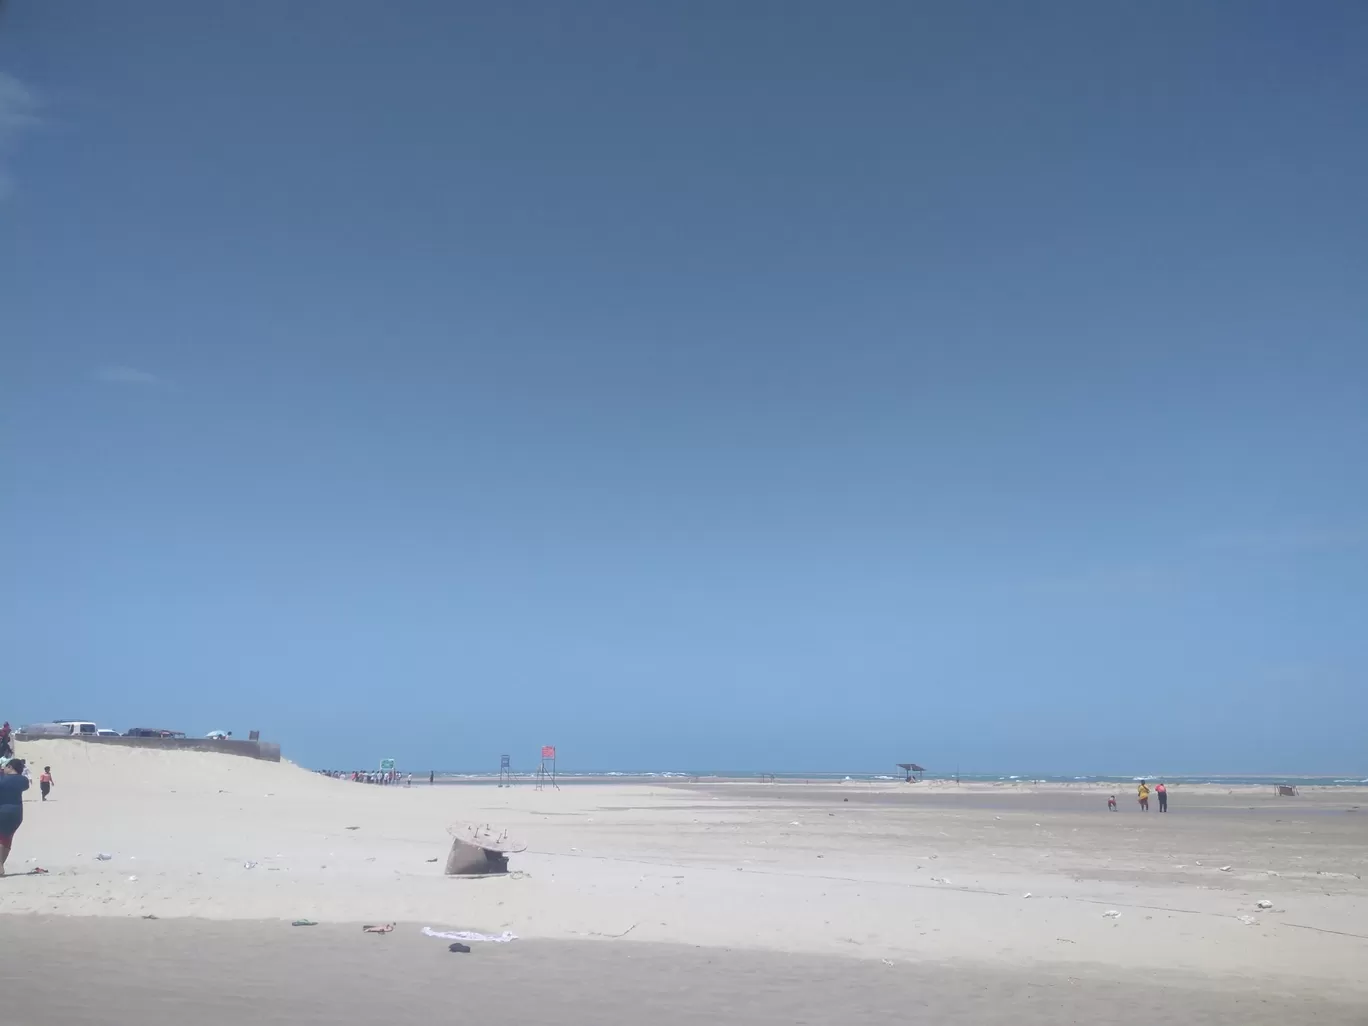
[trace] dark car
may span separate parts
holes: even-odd
[[[153,728],[132,728],[124,733],[124,737],[147,738],[185,738],[186,734],[182,732]]]

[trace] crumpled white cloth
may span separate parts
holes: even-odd
[[[468,931],[440,932],[424,926],[421,931],[426,936],[443,940],[472,942],[508,943],[517,939],[516,935],[511,932],[506,931],[498,935],[491,935]]]

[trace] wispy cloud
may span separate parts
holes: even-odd
[[[1208,548],[1254,553],[1269,554],[1340,550],[1368,545],[1368,524],[1347,524],[1349,525],[1292,528],[1270,531],[1225,532],[1206,536],[1202,541]]]
[[[13,181],[7,171],[7,158],[22,133],[38,123],[38,102],[33,92],[14,76],[0,71],[0,201],[13,192]]]
[[[170,385],[167,380],[147,371],[132,367],[115,365],[101,368],[94,372],[94,376],[97,381],[112,385],[139,387],[160,387]]]
[[[1028,590],[1044,595],[1102,598],[1122,598],[1146,596],[1172,592],[1183,587],[1185,580],[1181,573],[1167,568],[1138,566],[1134,567],[1117,567],[1062,574],[1058,576],[1038,578],[1030,582]]]

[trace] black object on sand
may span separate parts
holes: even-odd
[[[454,942],[449,945],[448,950],[453,953],[470,953],[471,949],[468,945],[458,942]]]

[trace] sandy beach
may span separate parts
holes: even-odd
[[[58,786],[47,804],[32,790],[9,871],[49,870],[0,882],[5,931],[23,931],[25,951],[51,968],[39,983],[4,987],[34,1023],[51,1001],[68,1001],[62,1022],[123,1021],[79,1003],[72,979],[101,979],[100,992],[134,987],[169,1005],[208,993],[241,994],[247,982],[277,1009],[312,973],[367,967],[309,1005],[319,1016],[372,1001],[395,1022],[414,1021],[479,959],[476,991],[461,990],[481,1009],[529,1012],[559,1003],[596,1022],[636,1021],[647,997],[661,1022],[703,1021],[748,996],[740,1023],[817,1021],[858,1008],[880,1016],[916,998],[927,1022],[1033,1021],[1017,1006],[1030,994],[1048,1022],[1069,1006],[1080,1022],[1302,1021],[1361,1022],[1368,1014],[1368,792],[1354,788],[1314,789],[1283,799],[1262,788],[1175,787],[1170,814],[1140,813],[1130,793],[1108,814],[1105,788],[888,783],[583,785],[539,792],[531,786],[382,788],[337,781],[292,766],[204,753],[174,753],[50,741],[20,746],[35,767],[51,764]],[[479,823],[505,830],[528,845],[506,877],[472,880],[442,876],[449,830]],[[517,934],[519,940],[454,957],[425,928]],[[362,922],[395,922],[393,935],[366,937]]]

